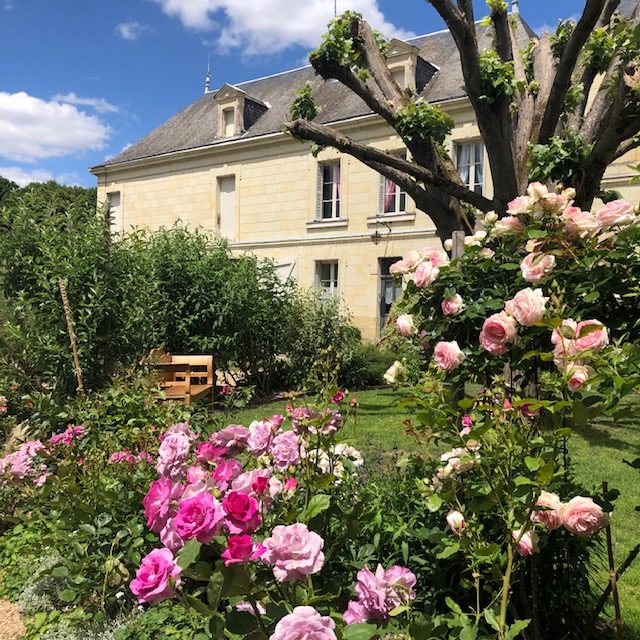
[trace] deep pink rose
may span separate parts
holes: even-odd
[[[254,497],[236,491],[232,491],[223,499],[222,506],[226,514],[225,523],[230,534],[249,533],[255,531],[260,524],[261,520],[259,503]]]
[[[168,476],[175,480],[179,479],[183,475],[186,470],[186,462],[190,452],[190,442],[188,436],[181,432],[169,433],[163,440],[159,448],[158,457],[156,467],[159,474]]]
[[[253,541],[249,535],[235,535],[229,537],[227,543],[227,549],[221,555],[225,562],[226,566],[236,563],[241,563],[251,561],[257,559],[266,552],[266,548],[262,545]]]
[[[220,504],[210,493],[202,492],[194,497],[181,501],[175,519],[175,528],[179,536],[184,540],[195,538],[201,543],[206,544],[220,531],[225,514]]]
[[[414,273],[414,281],[417,287],[422,288],[429,287],[437,278],[440,272],[439,268],[430,261],[426,261],[419,264]]]
[[[447,514],[446,519],[448,525],[452,533],[456,535],[461,536],[466,526],[465,519],[462,513],[456,510],[452,510]]]
[[[562,517],[563,521],[563,525],[566,529],[574,534],[588,536],[595,533],[609,523],[609,516],[589,497],[576,496],[565,504]]]
[[[410,337],[416,333],[417,333],[417,329],[414,324],[413,317],[409,314],[402,314],[397,318],[396,325],[398,330],[401,335],[405,337]]]
[[[505,304],[505,312],[516,319],[518,323],[524,326],[533,326],[543,318],[545,311],[548,298],[544,296],[541,289],[535,289],[527,288],[518,292],[514,297]]]
[[[464,304],[460,294],[456,294],[450,298],[444,299],[441,303],[441,308],[444,315],[450,316],[454,316],[460,314],[464,308]]]
[[[293,582],[306,580],[306,576],[316,573],[322,568],[324,561],[324,555],[322,551],[324,540],[316,533],[308,530],[307,525],[300,523],[295,523],[291,525],[279,525],[273,528],[271,537],[264,539],[264,546],[268,549],[262,559],[268,564],[273,565],[273,574],[279,582]]]
[[[341,404],[345,397],[345,392],[341,390],[340,389],[337,393],[332,396],[331,401],[334,404]]]
[[[464,353],[459,347],[457,341],[448,342],[442,341],[435,346],[434,353],[434,359],[438,367],[444,371],[449,371],[455,369],[461,364],[465,357]]]
[[[179,483],[175,483],[168,477],[164,476],[152,482],[148,491],[142,502],[147,523],[148,528],[157,533],[161,531],[166,524],[167,520],[177,508],[177,502],[182,495],[184,487]]]
[[[542,524],[551,530],[559,529],[563,522],[563,514],[564,506],[557,494],[545,491],[541,491],[540,495],[535,506],[542,508],[533,512],[531,518],[533,522]]]
[[[268,640],[336,640],[336,636],[334,632],[335,624],[333,620],[327,616],[321,616],[313,607],[307,606],[300,606],[294,608],[293,612],[283,617],[277,624],[274,631]]]
[[[539,551],[538,543],[539,537],[535,531],[529,530],[522,534],[520,529],[512,531],[512,537],[517,543],[518,552],[520,555],[525,557]]]
[[[157,603],[163,600],[176,597],[175,588],[181,584],[180,574],[182,569],[175,561],[173,555],[169,549],[155,549],[142,559],[141,565],[136,572],[136,578],[131,581],[130,586],[131,591],[137,598],[139,602]]]
[[[249,431],[244,425],[231,424],[218,431],[211,434],[209,439],[217,445],[226,447],[231,455],[238,453],[246,448],[247,440],[249,435]]]
[[[540,252],[534,252],[528,254],[522,261],[520,266],[523,278],[528,282],[537,283],[551,273],[555,265],[555,256],[551,254],[547,254]]]
[[[242,472],[243,468],[241,463],[234,459],[221,462],[217,465],[212,475],[212,478],[215,484],[221,491],[225,492],[231,484]]]
[[[216,446],[212,441],[206,441],[199,444],[196,448],[196,461],[200,463],[207,462],[218,462],[224,459],[228,452],[227,446]]]
[[[290,466],[294,466],[300,464],[301,454],[304,449],[304,445],[300,442],[297,434],[291,430],[280,434],[274,438],[270,449],[270,453],[273,458],[273,463],[275,467],[282,470],[286,469]]]
[[[505,312],[501,312],[492,315],[484,321],[479,340],[483,348],[493,355],[503,355],[507,350],[506,344],[513,341],[516,337],[517,329],[514,319]]]
[[[608,203],[596,213],[597,217],[603,229],[607,229],[614,226],[626,226],[633,223],[636,218],[633,204],[623,200],[619,199]]]

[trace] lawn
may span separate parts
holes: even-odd
[[[640,542],[640,513],[635,511],[635,506],[640,504],[640,472],[623,463],[622,459],[632,460],[640,455],[640,404],[629,405],[628,416],[616,422],[604,421],[579,431],[571,438],[571,448],[577,480],[588,489],[598,486],[604,481],[621,492],[613,518],[614,551],[617,565],[621,563],[633,547]],[[382,455],[414,450],[415,442],[406,434],[405,417],[398,405],[398,394],[389,389],[357,391],[359,409],[356,423],[346,434],[368,459],[375,459]],[[623,617],[628,627],[627,640],[640,639],[640,557],[622,578],[619,587]],[[233,420],[244,424],[284,411],[285,400],[239,411],[233,416]],[[607,576],[603,571],[599,584],[606,585]]]

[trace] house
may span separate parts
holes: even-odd
[[[376,338],[399,291],[389,275],[389,265],[413,248],[440,247],[432,222],[401,189],[355,159],[327,148],[314,158],[308,146],[281,131],[297,90],[310,81],[320,111],[318,121],[331,124],[355,139],[399,155],[406,152],[399,137],[356,96],[336,81],[324,81],[308,66],[232,86],[227,84],[204,95],[121,154],[92,169],[98,180],[98,201],[109,203],[117,231],[143,226],[153,229],[181,220],[223,235],[235,252],[250,251],[260,257],[273,259],[283,277],[292,276],[302,285],[341,296],[366,340]],[[462,74],[456,48],[450,33],[445,30],[405,41],[391,40],[387,58],[390,71],[401,85],[414,88],[425,100],[442,106],[456,122],[447,143],[467,186],[491,196],[492,186],[488,163],[474,115],[464,92]],[[624,159],[609,169],[606,186],[617,189],[628,186],[631,159]],[[517,13],[517,35],[526,43],[532,32]],[[477,25],[479,47],[489,46],[490,28]]]

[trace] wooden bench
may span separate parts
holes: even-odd
[[[160,387],[166,400],[182,400],[185,405],[190,405],[193,400],[209,396],[213,397],[214,383],[214,376],[213,357],[205,355],[177,355],[165,354],[162,358],[149,364],[159,372],[160,378]]]

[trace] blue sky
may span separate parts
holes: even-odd
[[[95,180],[88,170],[136,141],[202,94],[207,58],[210,54],[214,88],[225,82],[236,83],[304,65],[307,52],[316,44],[335,8],[332,0],[0,0],[0,174],[22,183],[52,179],[68,184],[95,185]],[[348,8],[360,11],[388,36],[419,35],[444,28],[438,16],[425,0],[337,0],[338,12]],[[555,25],[558,19],[579,13],[584,4],[583,0],[520,0],[520,11],[534,29]],[[477,17],[485,15],[485,3],[476,1]]]

